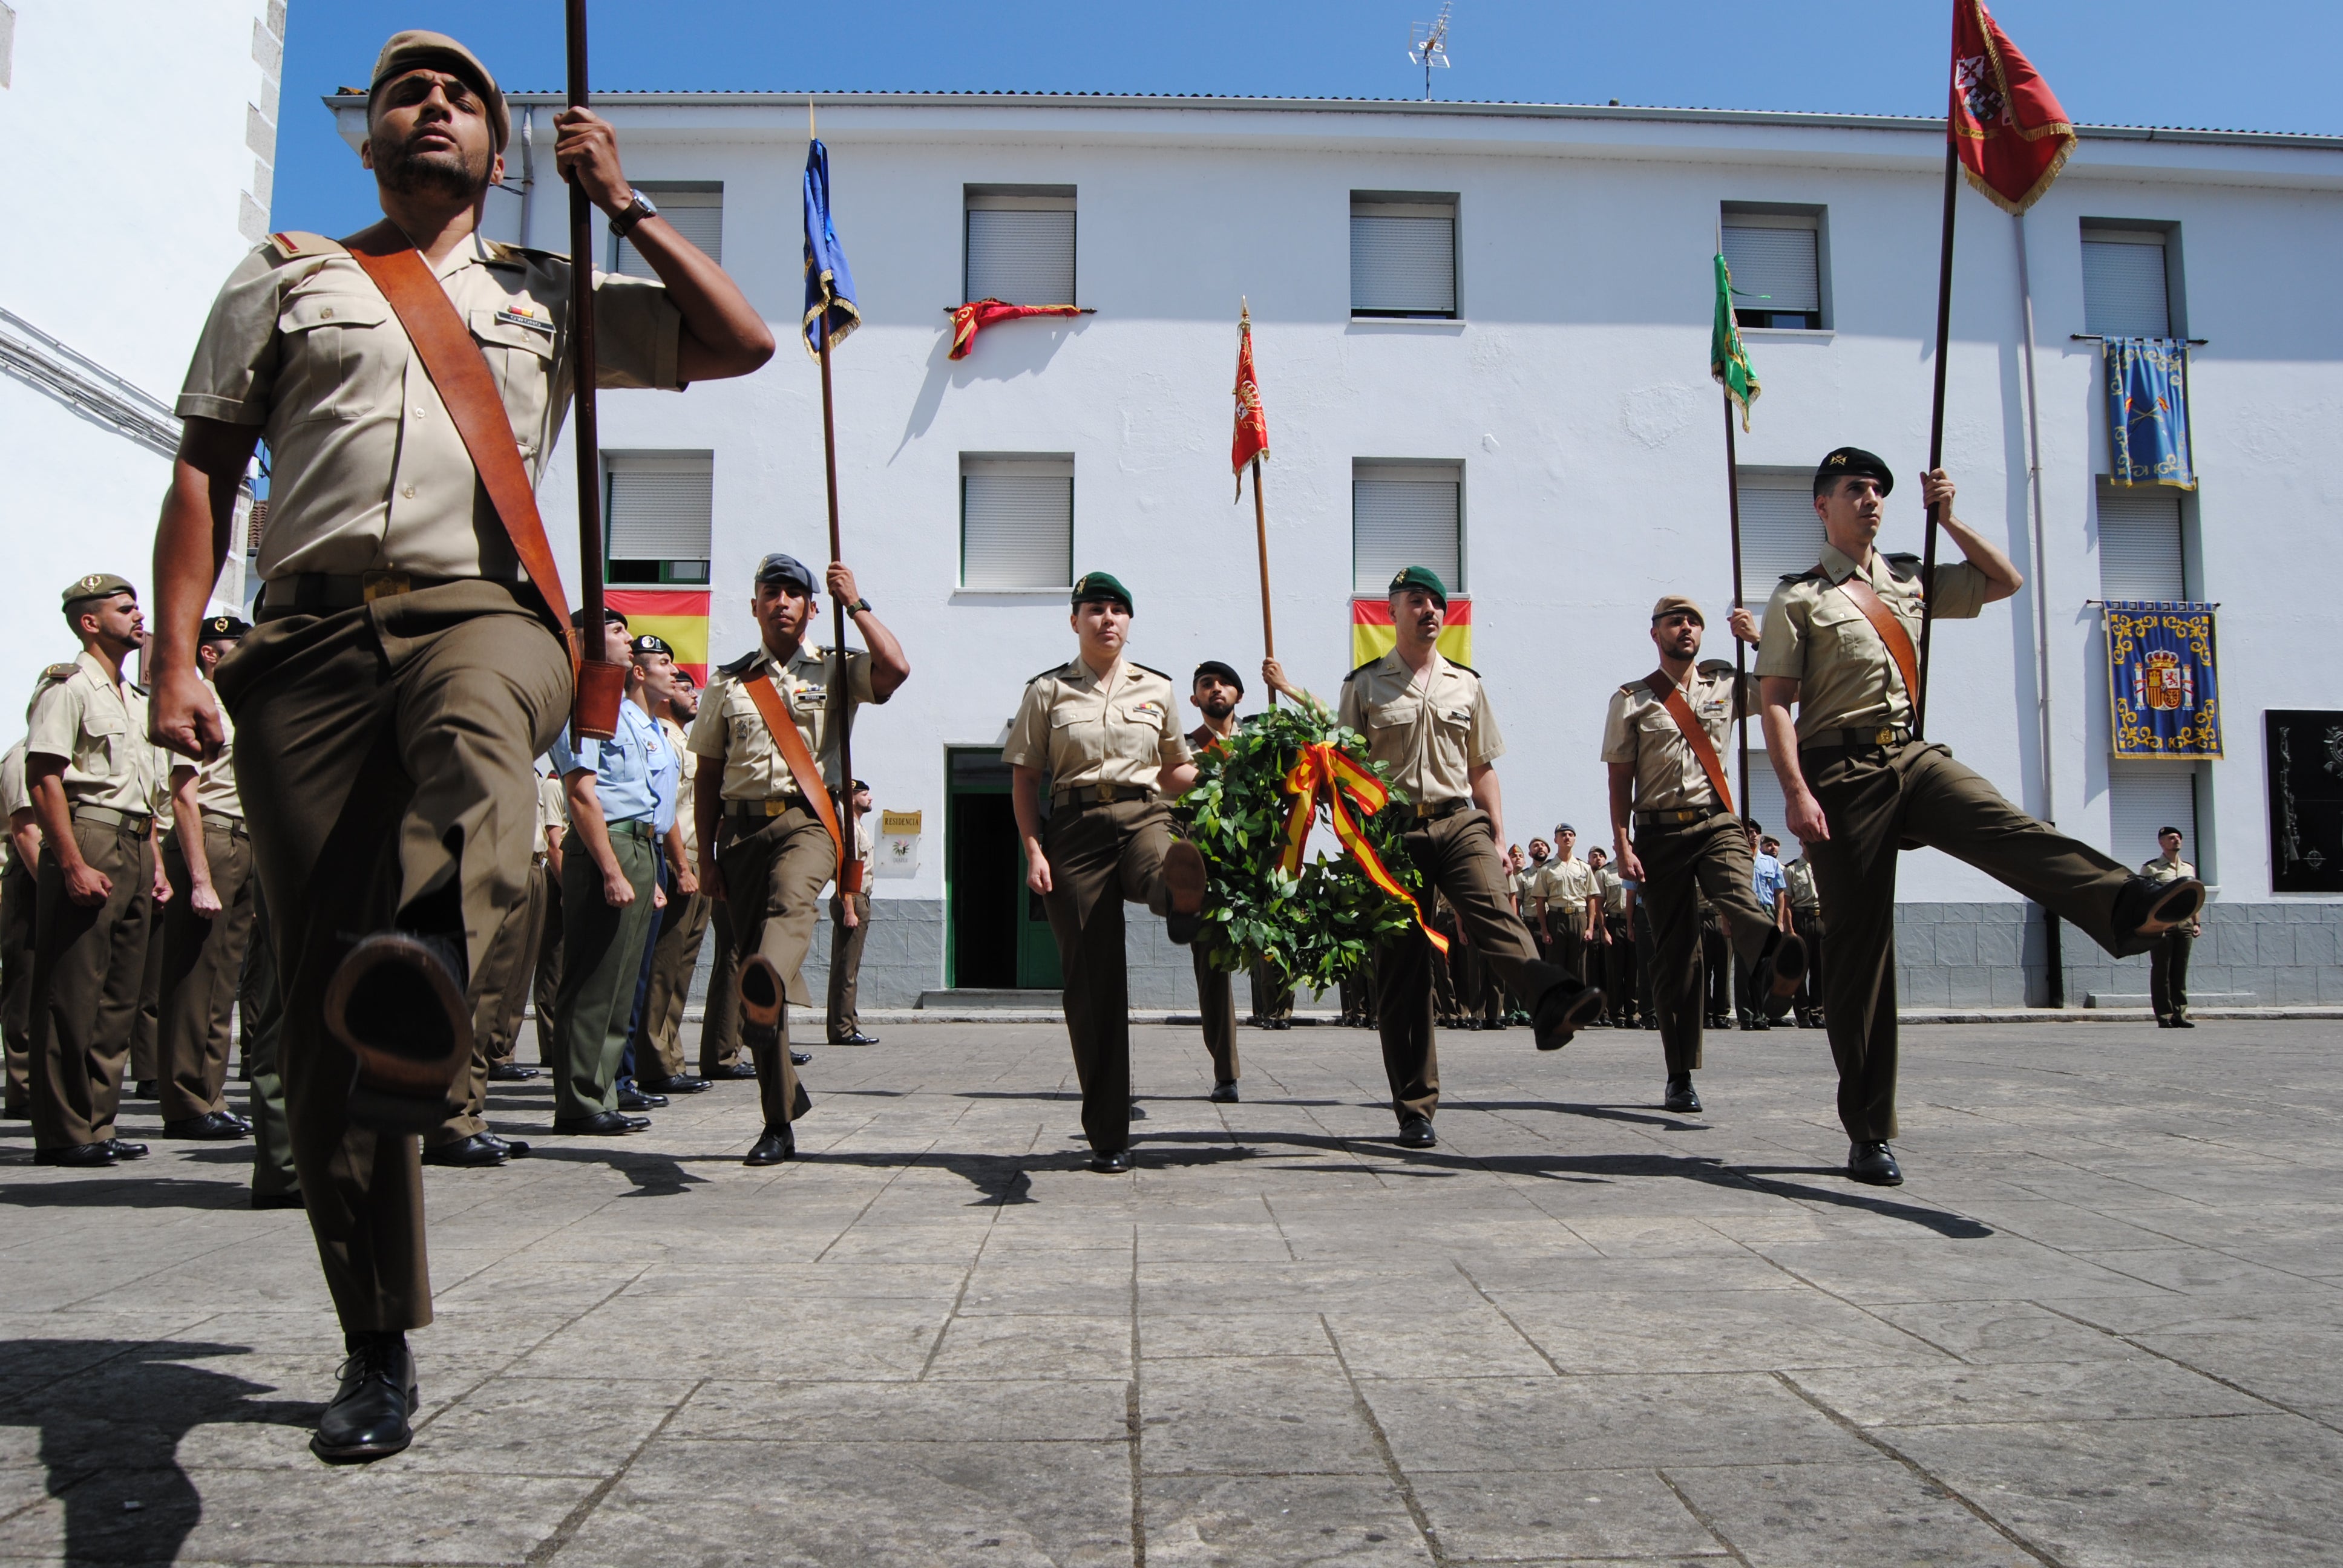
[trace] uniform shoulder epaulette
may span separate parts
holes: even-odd
[[[1476,679],[1480,678],[1478,671],[1474,668],[1452,658],[1445,660],[1450,667],[1473,676]]]
[[[719,673],[737,680],[747,675],[758,660],[760,650],[753,649],[733,661],[718,667]]]
[[[1067,670],[1072,660],[1043,670],[1030,678],[1026,684],[1029,687],[1041,679],[1062,674]]]
[[[493,265],[526,266],[531,263],[558,262],[566,265],[569,259],[566,253],[491,240],[486,242],[487,260]]]
[[[62,662],[50,665],[43,669],[36,684],[36,688],[43,688],[69,678],[80,668],[76,662]]]
[[[1131,661],[1133,668],[1156,676],[1170,683],[1174,678],[1166,672]]]
[[[267,246],[280,262],[310,257],[348,254],[346,247],[336,241],[316,234],[301,231],[284,231],[270,234]]]
[[[1881,552],[1888,564],[1892,575],[1900,579],[1907,579],[1916,577],[1922,569],[1923,562],[1921,556],[1909,553],[1894,553]]]
[[[1353,678],[1381,663],[1383,656],[1380,656],[1359,665],[1346,674],[1343,679],[1346,683]]]
[[[1782,574],[1778,580],[1785,584],[1805,580],[1826,575],[1818,562],[1816,566],[1796,572]]]
[[[1698,663],[1695,668],[1701,674],[1714,676],[1731,673],[1735,668],[1732,664],[1720,658],[1711,658]]]

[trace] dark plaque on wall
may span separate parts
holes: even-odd
[[[2343,892],[2343,710],[2265,710],[2266,750],[2273,892]]]

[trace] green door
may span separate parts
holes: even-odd
[[[1015,822],[1011,793],[1011,770],[996,750],[968,750],[949,753],[947,826],[947,984],[957,989],[1060,989],[1062,985],[1057,952],[1041,898],[1025,886],[1028,864]]]

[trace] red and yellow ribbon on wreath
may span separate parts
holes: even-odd
[[[1362,818],[1376,814],[1390,799],[1387,787],[1331,741],[1303,746],[1294,765],[1285,775],[1282,786],[1294,799],[1284,827],[1285,844],[1279,868],[1289,876],[1298,875],[1316,807],[1322,795],[1336,838],[1376,887],[1409,904],[1419,928],[1439,953],[1448,952],[1448,940],[1426,924],[1421,907],[1391,874],[1347,807],[1355,806]]]

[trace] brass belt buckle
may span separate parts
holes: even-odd
[[[369,603],[382,598],[405,595],[411,591],[411,581],[408,573],[386,570],[369,570],[361,575],[363,601]]]
[[[1874,744],[1884,747],[1893,745],[1895,741],[1895,730],[1893,727],[1883,727],[1876,731]]]
[[[786,814],[789,808],[789,799],[785,797],[769,799],[763,802],[764,814],[768,819]]]
[[[1111,782],[1100,781],[1094,785],[1095,800],[1098,805],[1105,805],[1113,803],[1115,799],[1115,788]]]

